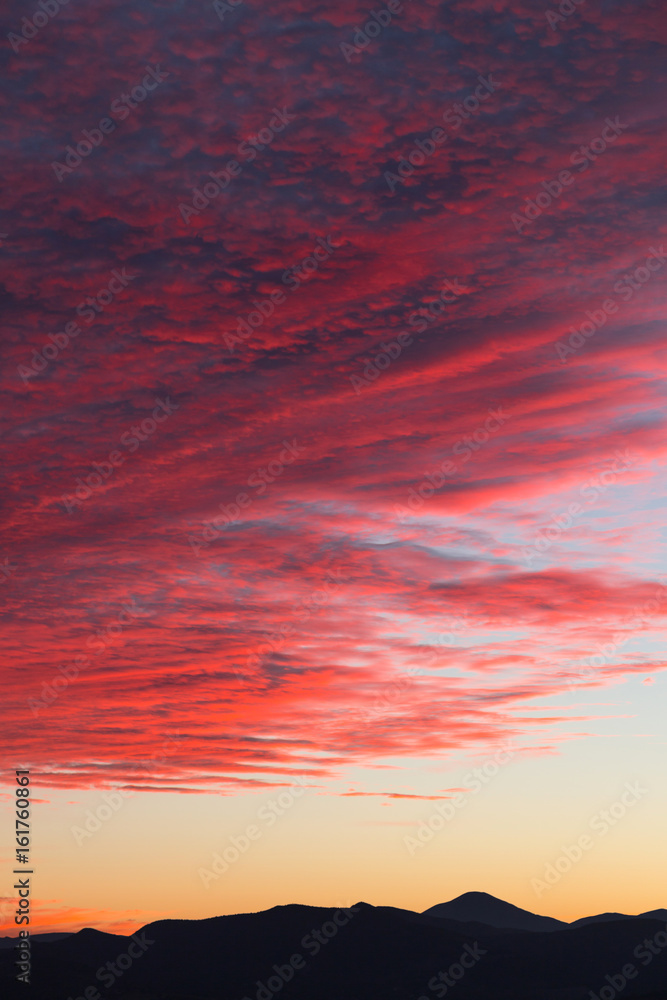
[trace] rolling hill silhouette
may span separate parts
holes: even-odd
[[[581,926],[592,923],[615,921],[616,920],[631,920],[636,918],[629,915],[611,912],[578,919],[570,923],[569,926],[574,927]],[[660,920],[667,923],[667,909],[657,909],[652,911],[648,911],[638,915],[643,918]]]
[[[16,983],[12,949],[0,949],[0,991],[7,1000],[193,1000],[423,1000],[452,996],[457,1000],[592,1000],[613,1000],[667,1000],[667,935],[664,916],[601,915],[574,926],[542,918],[483,893],[470,893],[422,913],[359,903],[345,910],[292,904],[260,912],[195,920],[164,920],[148,924],[132,937],[86,929],[59,940],[32,942],[32,985]],[[452,911],[465,914],[465,920],[451,918]],[[518,921],[531,927],[510,925]]]

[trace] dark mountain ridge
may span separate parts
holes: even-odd
[[[471,893],[421,914],[390,907],[375,907],[361,902],[343,910],[293,904],[255,913],[190,920],[159,920],[128,937],[87,929],[60,940],[39,940],[37,935],[31,945],[32,985],[16,983],[13,951],[0,950],[0,989],[7,1000],[170,1000],[354,1000],[430,1000],[448,996],[455,986],[455,1000],[580,1000],[620,993],[623,1000],[667,1000],[667,936],[665,919],[648,916],[624,917],[552,927],[551,918],[542,918],[482,893]],[[442,909],[498,919],[500,926],[434,914]],[[532,922],[549,921],[537,930],[508,926],[508,921]]]

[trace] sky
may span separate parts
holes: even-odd
[[[96,927],[127,932],[153,919],[249,912],[284,903],[393,905],[419,911],[469,890],[488,891],[525,908],[568,920],[606,910],[635,913],[667,905],[665,792],[665,422],[665,23],[657,0],[553,5],[533,0],[411,0],[371,9],[362,2],[92,2],[31,8],[12,0],[3,13],[4,192],[0,209],[3,292],[2,536],[0,543],[3,871],[0,933],[14,934],[14,770],[31,768],[34,931]]]

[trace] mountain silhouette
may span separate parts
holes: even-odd
[[[465,893],[446,903],[438,904],[425,911],[425,915],[436,917],[443,917],[462,922],[473,922],[499,928],[532,931],[553,931],[565,928],[568,924],[555,918],[540,916],[499,899],[487,893],[474,891]]]
[[[31,942],[41,942],[43,943],[51,941],[61,940],[72,936],[71,933],[63,932],[58,933],[53,933],[37,934],[31,935]],[[0,937],[0,949],[5,948],[11,948],[15,946],[17,938],[13,937]]]
[[[616,920],[631,920],[637,918],[630,915],[622,914],[614,912],[600,914],[578,919],[570,923],[569,926],[574,927],[581,926],[592,923],[615,921]],[[650,919],[655,919],[667,922],[667,909],[657,909],[652,911],[648,911],[638,915],[640,917]]]
[[[665,918],[620,916],[579,926],[543,924],[541,930],[507,927],[507,920],[547,920],[482,893],[471,893],[450,902],[475,921],[360,903],[348,908],[328,908],[291,904],[260,912],[193,920],[162,920],[149,924],[130,937],[86,929],[59,940],[32,942],[32,979],[29,987],[16,981],[13,949],[0,949],[0,994],[4,1000],[254,1000],[431,1000],[452,995],[455,1000],[592,1000],[620,996],[622,1000],[667,1000],[667,938]],[[481,917],[505,921],[501,927],[479,922]]]

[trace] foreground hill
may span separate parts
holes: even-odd
[[[14,981],[13,954],[5,948],[0,953],[0,993],[9,1000],[78,1000],[245,1000],[426,1000],[453,995],[456,1000],[592,1000],[606,985],[625,1000],[667,1000],[667,935],[664,920],[635,917],[540,932],[499,928],[360,903],[346,910],[290,905],[256,913],[194,921],[168,920],[151,923],[130,938],[87,929],[62,940],[34,943],[32,950],[33,975],[30,987]],[[630,963],[635,973],[625,981]]]

